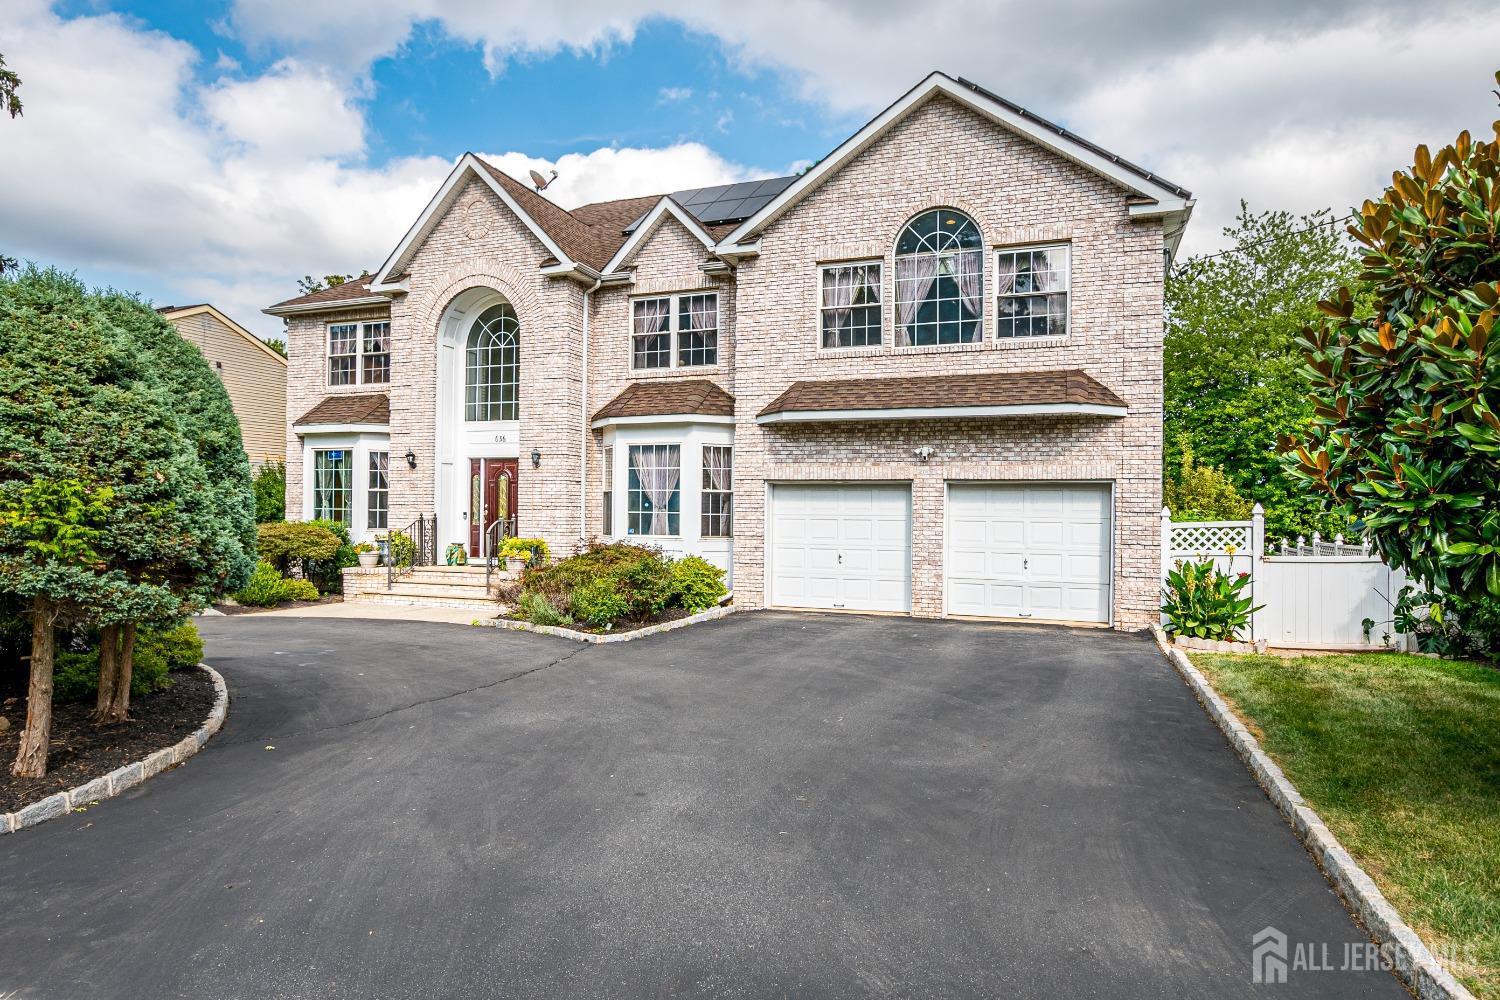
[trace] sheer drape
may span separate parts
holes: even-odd
[[[838,332],[849,320],[863,269],[853,268],[829,268],[823,272],[823,304],[825,312],[832,324],[824,329],[824,348],[838,347]]]
[[[896,346],[908,346],[911,342],[910,328],[915,319],[918,308],[927,297],[937,276],[939,259],[936,254],[923,253],[909,256],[897,256],[896,261],[897,309]]]
[[[679,466],[677,448],[669,446],[654,446],[640,449],[634,453],[637,475],[642,489],[652,506],[650,535],[665,535],[670,533],[669,507],[673,496],[677,491],[679,479]]]
[[[704,488],[717,491],[727,491],[731,489],[732,461],[730,447],[704,447],[704,469],[705,479]]]
[[[637,300],[636,307],[637,333],[645,334],[666,332],[668,328],[671,303],[669,299]]]
[[[956,255],[956,277],[962,305],[968,316],[979,317],[982,309],[982,252],[978,250],[967,250]]]

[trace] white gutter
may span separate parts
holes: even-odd
[[[836,410],[789,410],[763,414],[756,418],[758,424],[851,421],[870,421],[904,419],[932,419],[978,417],[1012,417],[1042,415],[1087,415],[1107,417],[1126,417],[1127,407],[1095,404],[1058,403],[1053,404],[978,405],[972,406],[840,409]]]
[[[587,457],[590,434],[588,393],[589,375],[589,316],[591,295],[603,284],[603,277],[599,276],[583,293],[582,336],[581,414],[580,467],[580,540],[588,537],[587,526]]]

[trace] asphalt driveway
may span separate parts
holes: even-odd
[[[552,638],[461,626],[251,617],[204,620],[207,657],[228,679],[232,700],[227,727],[192,761],[92,810],[0,839],[0,997],[448,998],[453,997],[1406,997],[1389,973],[1293,970],[1286,985],[1251,985],[1251,935],[1269,924],[1338,966],[1347,946],[1367,943],[1300,846],[1148,639],[1108,633],[858,617],[754,613],[618,646],[588,647]]]

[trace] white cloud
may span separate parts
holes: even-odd
[[[300,66],[293,60],[283,60],[262,76],[243,80],[223,79],[201,95],[204,109],[230,140],[247,144],[263,155],[284,161],[311,157],[358,155],[364,148],[364,117],[345,89],[325,72]]]
[[[520,152],[483,153],[479,155],[512,176],[526,181],[529,170],[536,169],[545,176],[554,168],[559,176],[547,187],[545,196],[566,208],[615,198],[666,193],[684,188],[729,183],[767,175],[768,171],[733,164],[700,143],[683,143],[661,148],[601,148],[588,153],[569,153],[554,161],[533,157]]]
[[[672,103],[684,101],[690,99],[694,93],[694,89],[690,87],[675,86],[659,88],[658,99],[660,103]]]

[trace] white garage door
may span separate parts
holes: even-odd
[[[1108,622],[1110,616],[1111,508],[1109,485],[1004,486],[953,484],[948,492],[946,580],[948,614],[1024,618],[1061,621]]]
[[[771,508],[771,604],[785,607],[879,611],[910,611],[910,489],[904,485],[821,484],[817,485],[773,485]]]

